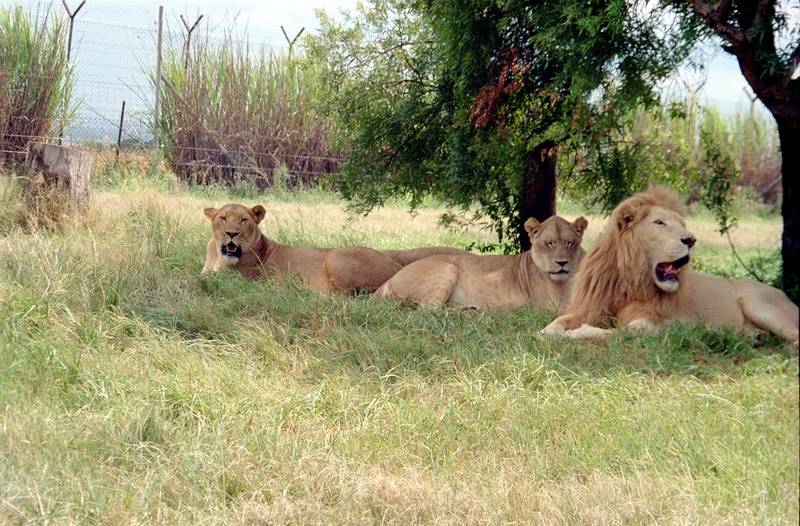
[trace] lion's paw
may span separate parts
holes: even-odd
[[[575,339],[607,339],[613,335],[613,331],[592,326],[588,324],[582,324],[579,328],[565,331],[565,336]]]
[[[541,334],[548,335],[564,335],[565,331],[564,331],[563,327],[555,325],[551,323],[551,324],[547,326],[539,331]]]

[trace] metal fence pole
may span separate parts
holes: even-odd
[[[186,72],[188,68],[189,57],[190,51],[190,45],[191,37],[192,33],[202,19],[204,15],[200,14],[195,23],[190,28],[183,15],[179,15],[187,31],[187,35],[185,49],[185,55],[184,72]]]
[[[125,111],[125,105],[126,103],[124,99],[122,102],[122,107],[120,115],[116,153],[114,168],[116,168],[119,157],[121,146],[121,138],[123,130],[124,117]]]
[[[73,36],[74,21],[76,16],[87,1],[83,0],[73,13],[69,8],[65,0],[61,0],[70,20],[69,25],[67,52],[66,60],[69,65],[71,62],[71,51]],[[65,120],[64,116],[67,111],[67,100],[65,97],[62,118],[59,124],[59,128],[58,145],[62,144],[65,125]]]
[[[154,122],[154,139],[153,137],[154,150],[158,151],[159,147],[160,109],[160,103],[162,68],[162,47],[163,25],[163,6],[159,6],[158,30],[157,49],[157,64],[155,84],[155,99]]]
[[[74,21],[75,17],[86,2],[86,0],[83,0],[73,13],[67,5],[66,0],[61,0],[64,6],[70,20],[69,29],[68,43],[67,50],[67,61],[69,64],[70,60],[72,42]]]

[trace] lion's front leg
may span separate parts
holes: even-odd
[[[201,273],[216,272],[221,269],[221,260],[215,240],[212,238],[207,245],[207,253],[205,262]]]
[[[646,318],[639,318],[632,321],[626,326],[630,331],[640,332],[650,334],[657,333],[661,326],[652,322],[650,318],[644,317]]]
[[[587,324],[582,324],[580,327],[565,331],[565,336],[576,339],[607,339],[614,335],[616,331],[609,329],[605,329]],[[651,334],[657,332],[660,326],[651,322],[650,318],[639,318],[628,324],[626,328],[632,331]]]

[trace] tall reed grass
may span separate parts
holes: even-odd
[[[27,143],[32,140],[45,140],[49,137],[59,136],[69,124],[75,115],[77,107],[73,102],[74,80],[72,67],[68,64],[66,44],[67,27],[63,19],[47,10],[27,13],[21,6],[0,6],[0,103],[0,164],[17,164],[23,160]]]
[[[639,110],[629,114],[625,129],[597,140],[588,150],[580,145],[576,154],[567,160],[565,171],[573,175],[564,181],[569,193],[584,202],[588,200],[610,209],[622,198],[643,189],[652,182],[666,184],[687,195],[690,202],[703,201],[714,179],[723,176],[735,193],[773,204],[779,200],[781,188],[781,156],[776,125],[768,115],[753,106],[726,115],[713,105],[702,106],[695,92],[655,110]]]
[[[231,32],[219,42],[207,35],[193,40],[188,59],[183,55],[185,47],[177,46],[165,55],[163,70],[165,82],[161,128],[167,161],[181,180],[197,183],[251,181],[260,189],[278,182],[294,186],[312,183],[320,176],[336,170],[339,157],[328,150],[329,128],[313,109],[318,92],[318,77],[314,67],[304,63],[295,50],[278,51],[235,40]]]
[[[739,112],[725,120],[731,133],[731,146],[734,156],[738,161],[739,175],[737,183],[742,188],[752,188],[755,194],[768,203],[777,203],[782,191],[781,178],[781,154],[779,150],[779,138],[774,120],[763,112],[756,110],[754,103],[749,110]]]

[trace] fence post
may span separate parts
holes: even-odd
[[[157,49],[157,66],[155,88],[154,132],[154,150],[157,152],[159,148],[160,108],[160,95],[162,71],[162,46],[163,24],[163,6],[159,6],[158,30]]]
[[[71,10],[70,10],[65,0],[61,0],[67,12],[68,16],[70,20],[67,53],[67,62],[70,63],[70,58],[72,42],[73,31],[74,21],[75,17],[86,2],[86,0],[83,0],[73,13]]]
[[[69,25],[67,53],[66,59],[68,64],[70,64],[71,56],[71,51],[73,36],[74,21],[76,16],[86,2],[86,0],[82,1],[75,10],[74,12],[70,10],[65,0],[61,0],[70,20]],[[59,131],[58,144],[62,144],[64,128],[65,128],[65,118],[63,115],[59,124]],[[67,109],[67,100],[65,95],[63,111],[65,116]]]
[[[204,15],[200,14],[196,21],[190,28],[183,15],[179,15],[187,31],[187,34],[185,50],[185,55],[184,72],[186,72],[188,68],[189,57],[190,49],[190,45],[191,37],[192,33],[202,19]]]
[[[120,119],[118,132],[118,136],[114,168],[116,168],[119,157],[120,150],[121,146],[121,137],[123,129],[124,116],[125,112],[125,105],[126,103],[124,99],[122,102],[122,107],[120,115]]]

